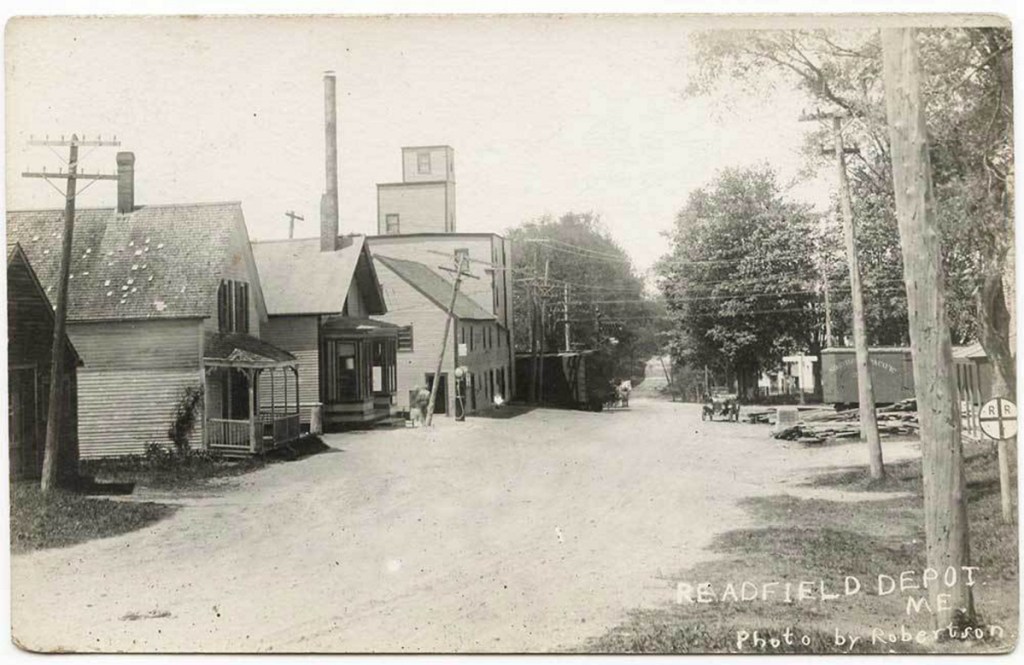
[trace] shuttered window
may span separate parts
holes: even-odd
[[[221,332],[236,333],[249,333],[249,283],[233,280],[222,280],[218,290],[218,328]]]
[[[413,332],[413,326],[410,325],[399,328],[398,332],[397,347],[399,351],[414,351]]]

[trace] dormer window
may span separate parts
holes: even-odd
[[[249,333],[249,287],[248,283],[235,280],[221,280],[218,292],[218,328],[220,332],[231,333]]]
[[[417,152],[417,173],[423,175],[431,173],[431,162],[430,153],[427,151]]]

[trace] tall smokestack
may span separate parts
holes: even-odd
[[[338,175],[337,140],[336,89],[335,75],[332,70],[324,73],[325,147],[326,189],[321,201],[321,251],[336,251],[339,228]]]
[[[118,178],[117,193],[117,212],[121,214],[131,213],[134,209],[134,167],[135,157],[132,152],[118,152],[116,158]]]

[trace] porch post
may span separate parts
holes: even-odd
[[[283,406],[284,414],[287,415],[288,403],[288,390],[287,371],[283,369],[282,373],[283,393]]]
[[[270,379],[271,403],[271,416],[272,418],[276,417],[275,390],[275,386],[274,381],[276,372],[276,368],[271,367],[269,371],[270,375]]]
[[[201,366],[202,386],[203,393],[202,440],[204,452],[209,450],[209,437],[208,432],[209,428],[208,413],[209,396],[208,393],[207,367],[200,361]]]
[[[257,453],[256,440],[256,428],[255,424],[256,420],[255,390],[256,370],[246,368],[246,373],[249,378],[248,385],[250,412],[249,426],[250,432],[250,449],[252,453]]]

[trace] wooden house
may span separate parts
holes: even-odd
[[[170,445],[168,433],[176,408],[188,390],[204,389],[204,414],[190,440],[214,450],[239,454],[257,453],[286,443],[298,435],[298,414],[292,401],[275,403],[273,410],[260,410],[262,391],[279,388],[289,374],[293,385],[299,362],[290,354],[259,339],[267,313],[240,203],[134,205],[134,157],[129,153],[118,153],[118,206],[77,210],[69,281],[68,334],[85,365],[78,374],[79,455],[84,458],[140,454],[151,444]],[[51,292],[57,283],[63,227],[63,210],[8,211],[8,239],[19,243],[34,267],[46,294]]]
[[[11,480],[39,478],[41,474],[46,433],[53,338],[55,319],[52,305],[22,248],[16,243],[7,248],[8,375],[9,473]],[[83,364],[75,348],[65,335],[62,419],[58,443],[58,479],[68,481],[78,476],[77,368]]]
[[[268,317],[263,329],[263,338],[292,353],[298,360],[300,378],[298,390],[303,424],[308,426],[313,408],[321,407],[324,428],[335,429],[369,424],[389,418],[398,380],[396,370],[397,326],[369,318],[387,312],[374,265],[363,236],[340,236],[333,242],[317,238],[256,242],[252,245],[265,295]]]

